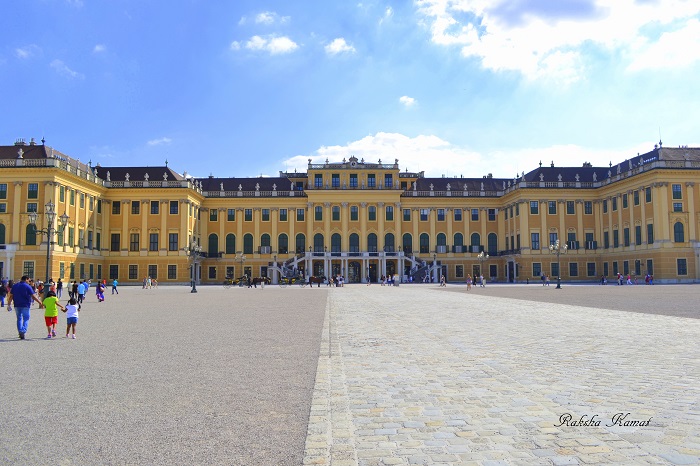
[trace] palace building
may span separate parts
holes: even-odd
[[[468,274],[500,282],[537,281],[543,273],[570,282],[592,282],[621,273],[642,278],[651,273],[657,283],[698,282],[700,215],[694,199],[700,199],[700,148],[655,146],[651,151],[605,167],[541,165],[514,178],[495,178],[490,174],[481,178],[428,178],[421,172],[402,171],[398,159],[390,163],[358,159],[309,163],[307,172],[280,172],[278,177],[242,178],[197,178],[176,172],[167,166],[110,167],[83,163],[44,144],[20,139],[14,145],[0,146],[0,276],[17,279],[24,274],[44,280],[48,261],[52,279],[117,279],[122,283],[139,283],[148,275],[163,284],[189,283],[193,272],[197,283],[218,284],[227,276],[268,276],[275,284],[281,277],[297,273],[320,276],[343,275],[347,282],[377,281],[381,276],[398,274],[401,281],[447,278],[447,282],[464,282]],[[49,226],[45,212],[53,202],[57,218],[64,214],[65,228],[61,231],[58,218]]]

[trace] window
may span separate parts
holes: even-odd
[[[654,233],[653,224],[647,224],[647,244],[653,244],[654,242]]]
[[[157,233],[150,233],[149,236],[149,251],[158,251],[158,240],[159,234]]]
[[[38,212],[37,207],[38,209],[38,207],[37,203],[27,203],[27,212]]]
[[[280,208],[279,211],[279,221],[287,222],[288,220],[288,209],[284,208]]]
[[[332,174],[332,187],[335,188],[339,188],[340,186],[340,178],[339,174]]]
[[[35,225],[29,223],[26,227],[26,239],[25,244],[28,245],[36,245],[36,229]]]
[[[559,275],[559,264],[557,263],[552,263],[550,264],[551,268],[551,276],[554,277],[558,277]]]
[[[683,223],[679,222],[676,222],[673,227],[674,231],[674,242],[679,243],[683,243],[684,241],[684,227]]]
[[[168,237],[169,243],[169,251],[178,251],[179,249],[179,240],[178,233],[169,233],[169,239]]]
[[[113,201],[112,204],[112,214],[115,215],[120,215],[121,211],[121,202],[119,201]]]
[[[349,179],[351,188],[356,188],[358,185],[358,175],[356,174],[350,174],[350,178]]]
[[[587,262],[587,276],[592,277],[596,276],[596,266],[595,262]]]
[[[59,189],[59,202],[65,202],[65,188],[64,186],[60,186]]]
[[[231,208],[227,209],[227,221],[235,221],[235,210],[236,209]]]
[[[29,183],[28,186],[28,191],[27,198],[30,199],[38,199],[38,183]]]
[[[225,253],[228,254],[235,254],[236,252],[236,238],[234,234],[230,233],[226,235],[225,240]]]
[[[487,243],[488,253],[491,255],[495,256],[498,254],[498,250],[497,235],[494,233],[490,233],[487,237]]]
[[[304,220],[305,214],[305,210],[302,208],[296,210],[296,218],[298,222],[303,222]]]
[[[283,233],[279,235],[278,240],[278,252],[281,254],[287,254],[289,250],[288,245],[288,236]],[[227,235],[227,239],[228,241],[228,237]],[[235,237],[234,240],[235,242]]]
[[[556,201],[548,201],[548,213],[551,215],[556,215],[557,211],[557,206]]]
[[[262,221],[267,222],[271,221],[270,220],[270,209],[266,208],[262,208],[264,209],[261,209],[261,213]]]
[[[168,265],[167,268],[167,279],[170,280],[176,280],[177,278],[177,266],[175,265]]]
[[[384,184],[386,188],[390,188],[393,187],[393,176],[390,174],[385,174],[384,180]]]
[[[358,206],[351,206],[350,209],[350,220],[353,221],[357,221],[359,218],[359,211]]]
[[[335,205],[333,206],[332,207],[332,221],[340,221],[340,206]]]
[[[647,259],[646,263],[647,273],[651,275],[653,275],[653,260],[651,259]]]
[[[0,213],[6,213],[7,211],[7,204],[5,203],[0,203]]]
[[[454,214],[454,221],[462,221],[462,209],[458,208],[456,208],[453,210]]]
[[[639,206],[640,205],[640,201],[639,190],[635,190],[633,193],[633,202],[635,206]]]
[[[99,232],[96,233],[95,249],[99,251],[101,250],[101,233]]]
[[[551,245],[555,245],[558,239],[558,233],[556,232],[550,232],[549,235],[549,244]]]
[[[617,211],[618,208],[617,203],[617,196],[616,196],[614,197],[613,197],[611,201],[612,201],[612,211]]]
[[[490,264],[489,267],[489,276],[492,280],[496,278],[494,277],[497,277],[497,265],[493,264]]]
[[[386,206],[385,211],[385,220],[388,221],[393,221],[394,219],[394,210],[393,206]]]
[[[419,248],[420,253],[429,253],[429,235],[426,233],[424,233],[420,235],[419,240]]]
[[[607,200],[603,200],[603,213],[607,213],[608,211],[608,205]]]
[[[113,280],[118,278],[119,273],[118,275],[119,266],[117,265],[110,265],[109,268],[109,278]]]
[[[90,196],[89,199],[89,207],[90,211],[93,211],[94,209],[94,197]]]
[[[208,278],[211,279],[216,279],[217,272],[217,268],[215,266],[212,266],[208,267]]]
[[[111,238],[110,251],[115,252],[121,251],[120,250],[120,234],[118,233],[111,233]]]
[[[542,270],[541,263],[537,262],[533,262],[532,265],[532,276],[535,277],[540,277],[542,274]]]
[[[83,229],[79,229],[78,232],[78,245],[80,248],[84,248],[85,247],[84,236],[84,231]]]
[[[566,212],[568,215],[572,215],[575,214],[575,205],[574,201],[566,201]]]
[[[533,215],[538,215],[539,213],[539,201],[531,201],[530,204],[530,214]]]
[[[179,212],[179,205],[178,201],[170,201],[169,204],[169,213],[173,215],[177,215]]]
[[[5,183],[0,183],[0,199],[7,199],[7,184]],[[61,189],[63,189],[63,186],[61,186]]]
[[[80,193],[79,202],[79,208],[84,209],[85,207],[85,195],[84,193]]]
[[[607,249],[610,247],[609,237],[609,233],[608,231],[604,231],[603,234],[603,240],[604,248]]]
[[[572,277],[577,277],[578,275],[578,263],[574,262],[570,262],[569,265],[569,276]]]
[[[128,277],[130,280],[134,280],[138,279],[138,265],[129,265],[128,268]]]
[[[403,221],[411,221],[411,209],[403,209]]]
[[[75,243],[74,232],[74,227],[68,227],[68,246],[70,247],[74,247]]]
[[[592,205],[593,205],[592,201],[584,201],[584,214],[587,215],[592,215],[593,211]]]
[[[641,245],[642,243],[642,229],[641,225],[636,225],[635,228],[635,244],[637,245]]]
[[[627,227],[623,229],[623,243],[625,247],[629,247],[630,245],[630,229],[631,228]]]
[[[682,199],[682,197],[681,184],[672,184],[672,199]]]
[[[445,209],[437,209],[437,221],[445,221]]]
[[[72,190],[70,190],[69,202],[71,206],[74,206],[75,204],[75,190],[70,189]]]
[[[673,212],[683,212],[683,204],[681,203],[675,203],[674,201],[673,206]]]
[[[615,229],[614,231],[613,229],[613,247],[615,248],[619,247],[619,230]]]
[[[496,217],[497,211],[496,209],[488,209],[487,214],[488,212],[488,221],[496,221]]]
[[[131,214],[136,215],[140,214],[140,201],[131,201]]]
[[[322,188],[323,186],[323,175],[321,174],[315,174],[314,181],[314,187],[317,188]]]
[[[420,209],[420,221],[427,221],[429,217],[429,209]]]
[[[647,203],[651,203],[652,201],[652,194],[651,187],[646,187],[645,190],[645,202]]]
[[[540,233],[531,233],[531,248],[535,250],[539,250],[540,248]]]
[[[59,262],[59,278],[63,279],[64,277],[65,279],[65,263],[63,262]]]
[[[29,277],[34,277],[34,262],[32,261],[23,261],[23,275],[25,275]]]
[[[214,222],[218,221],[218,209],[214,208],[213,208],[209,210],[209,221]]]
[[[519,204],[518,202],[515,206],[515,215],[518,216],[519,216]]]
[[[69,278],[71,279],[75,279],[75,263],[71,263],[69,269]]]
[[[609,263],[607,262],[603,262],[603,275],[607,277],[609,274]]]
[[[456,265],[455,270],[455,277],[458,278],[464,278],[464,266],[462,265]]]
[[[628,196],[626,193],[622,195],[622,208],[624,209],[628,208]]]
[[[253,219],[253,210],[251,209],[244,209],[244,221],[247,222],[251,222]]]
[[[97,201],[97,213],[100,214],[102,213],[102,201],[103,200],[99,199]]]
[[[377,218],[376,211],[376,206],[369,206],[368,209],[368,220],[371,221],[376,221],[376,216]]]
[[[687,269],[687,260],[683,258],[679,258],[678,260],[677,258],[677,274],[680,275],[686,275],[688,274]]]
[[[314,211],[315,216],[314,214],[315,221],[322,221],[323,217],[323,207],[321,206],[315,206]]]
[[[368,174],[367,179],[369,189],[370,188],[375,188],[376,186],[376,175],[374,174]]]
[[[130,236],[130,243],[129,250],[132,252],[138,252],[139,250],[139,233],[131,233]]]
[[[93,249],[93,231],[88,231],[88,237],[87,248],[89,249]]]

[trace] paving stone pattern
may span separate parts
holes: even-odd
[[[569,291],[521,287],[520,295],[531,293],[541,295],[527,300],[498,297],[498,287],[470,291],[448,286],[449,293],[432,284],[395,287],[350,286],[330,292],[306,443],[305,464],[335,465],[435,465],[700,464],[700,320],[649,313],[661,307],[643,303],[640,287],[601,290],[593,286],[570,287]],[[693,313],[697,308],[697,287],[651,287],[669,312]],[[629,311],[604,309],[599,293],[614,293]],[[630,413],[624,420],[651,421],[649,426],[609,425],[615,413]],[[595,416],[600,426],[576,426],[571,422]],[[599,307],[585,307],[556,303],[566,294],[571,300]],[[561,425],[561,415],[571,414],[570,423]],[[518,287],[504,287],[500,293],[515,293]]]

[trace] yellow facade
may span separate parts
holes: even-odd
[[[497,282],[537,281],[542,273],[557,276],[557,257],[548,247],[558,239],[569,248],[559,256],[560,275],[564,281],[594,281],[620,273],[641,277],[652,272],[656,282],[695,282],[698,278],[698,212],[695,199],[699,196],[700,148],[659,148],[611,167],[541,167],[513,179],[492,178],[425,178],[422,173],[401,172],[399,164],[371,163],[355,159],[309,165],[306,173],[282,173],[276,178],[190,178],[177,174],[167,167],[91,167],[45,146],[21,143],[0,148],[0,263],[2,276],[16,279],[25,273],[44,280],[48,236],[37,234],[34,240],[27,212],[37,209],[37,227],[46,229],[45,204],[54,201],[58,215],[65,213],[71,218],[66,229],[51,246],[50,275],[55,279],[109,279],[115,277],[122,283],[139,283],[148,275],[162,283],[189,283],[192,263],[185,249],[193,240],[203,248],[204,257],[196,262],[197,279],[203,283],[221,283],[226,275],[270,276],[275,283],[281,273],[300,272],[326,276],[343,274],[349,282],[376,281],[380,276],[397,273],[402,281],[427,279],[437,281],[443,273],[449,282],[464,282],[467,275],[483,275]],[[480,262],[478,252],[490,254]]]

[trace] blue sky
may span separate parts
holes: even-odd
[[[0,21],[0,86],[4,111],[0,117],[0,144],[13,144],[16,138],[46,138],[47,144],[71,156],[103,165],[162,165],[167,158],[170,168],[200,176],[275,176],[281,170],[305,170],[308,159],[338,161],[353,155],[371,161],[398,162],[404,171],[425,171],[427,176],[510,176],[535,168],[538,162],[577,166],[587,161],[604,166],[652,149],[660,136],[666,146],[699,145],[700,2],[696,0],[518,0],[316,1],[100,0],[23,0],[6,7]]]

